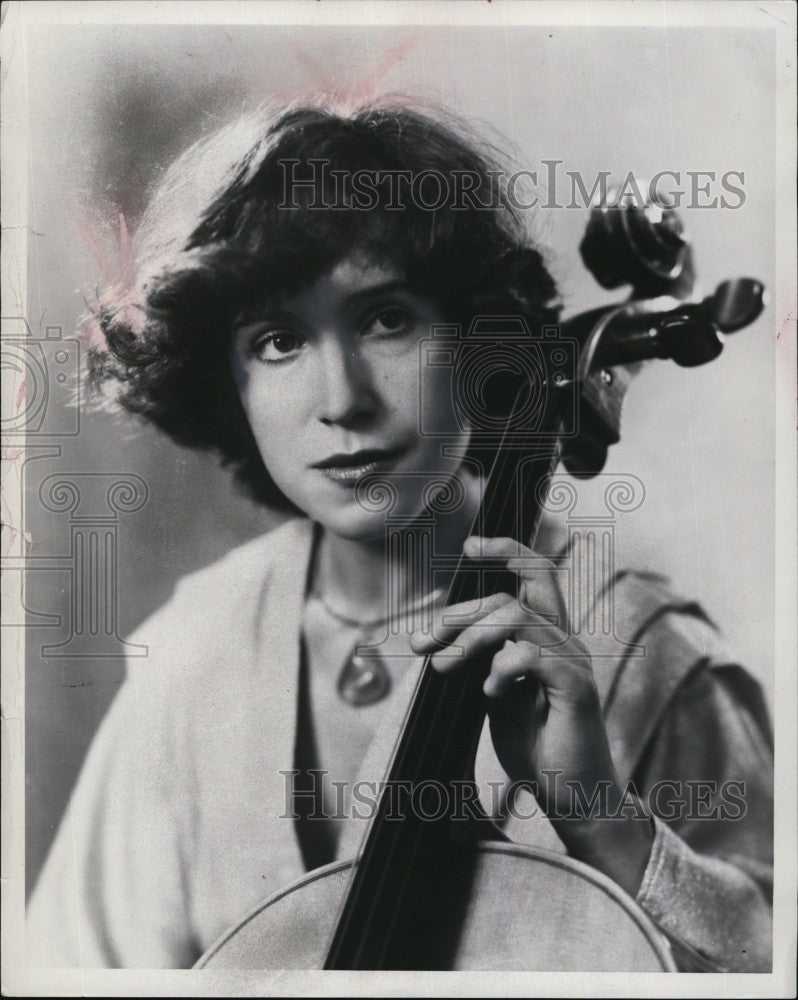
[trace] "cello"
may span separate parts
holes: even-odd
[[[211,969],[486,970],[509,971],[677,971],[667,940],[637,904],[608,877],[569,856],[511,843],[480,806],[474,780],[474,759],[487,712],[482,686],[489,667],[488,657],[457,680],[434,671],[427,655],[398,736],[376,808],[357,857],[318,868],[256,906],[204,954],[195,967]],[[762,312],[764,287],[749,277],[723,282],[710,297],[695,301],[691,250],[676,211],[650,202],[643,206],[612,203],[611,195],[593,209],[580,249],[586,266],[605,289],[632,284],[628,301],[577,315],[557,328],[531,333],[520,318],[481,316],[462,337],[450,328],[437,332],[436,347],[458,353],[458,371],[473,373],[460,391],[469,399],[499,388],[507,404],[500,425],[483,426],[473,454],[484,475],[485,488],[473,534],[525,541],[535,537],[552,474],[561,460],[572,476],[588,478],[601,472],[609,447],[620,439],[621,406],[632,374],[641,362],[660,357],[690,367],[712,361],[723,349],[723,335],[747,327]],[[510,589],[505,571],[488,560],[460,559],[446,601],[453,605]],[[391,490],[377,473],[357,484],[363,502],[377,502]],[[434,806],[442,788],[469,805],[458,822]],[[404,811],[398,822],[390,789],[404,789],[419,807]]]

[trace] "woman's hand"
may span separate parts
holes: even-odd
[[[484,683],[492,739],[499,762],[512,781],[530,781],[539,803],[571,853],[608,874],[632,894],[638,889],[650,852],[654,829],[639,804],[626,798],[612,760],[588,649],[568,631],[567,615],[552,566],[513,540],[469,538],[463,547],[467,557],[500,560],[519,577],[518,598],[504,593],[443,609],[432,635],[414,638],[416,652],[434,652],[431,665],[442,673],[457,674],[474,665],[475,659],[492,654],[489,673]]]

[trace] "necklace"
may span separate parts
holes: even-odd
[[[331,606],[320,593],[313,593],[329,617],[350,628],[357,629],[358,635],[340,671],[337,682],[337,692],[344,702],[357,707],[372,704],[386,697],[391,688],[391,677],[382,657],[374,649],[366,655],[361,655],[357,651],[362,642],[378,627],[407,616],[432,604],[441,596],[441,590],[437,589],[403,609],[397,614],[391,614],[364,621],[345,615]]]
[[[377,618],[364,621],[349,616],[331,606],[322,594],[312,591],[312,595],[318,599],[329,616],[349,627],[356,628],[362,632],[368,632],[390,621],[405,618],[414,612],[434,603],[441,596],[442,590],[438,588],[402,609],[398,613],[385,615]]]

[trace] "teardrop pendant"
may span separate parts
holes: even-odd
[[[387,696],[391,688],[391,680],[390,675],[381,657],[373,653],[366,657],[358,655],[355,647],[342,668],[338,678],[337,689],[341,698],[349,704],[356,706],[372,704]]]

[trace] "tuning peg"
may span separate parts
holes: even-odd
[[[727,333],[737,332],[755,321],[762,312],[765,302],[765,289],[763,284],[756,279],[739,278],[722,282],[711,297],[705,301],[708,312],[719,329]]]
[[[673,360],[682,367],[694,367],[713,361],[723,350],[724,338],[713,321],[695,309],[688,306],[661,313],[619,316],[610,323],[595,359],[596,367],[612,367],[656,358]]]
[[[660,357],[668,357],[682,367],[696,367],[707,363],[718,357],[723,350],[724,340],[723,336],[714,323],[701,317],[686,315],[677,315],[660,324],[657,336],[661,352]]]

